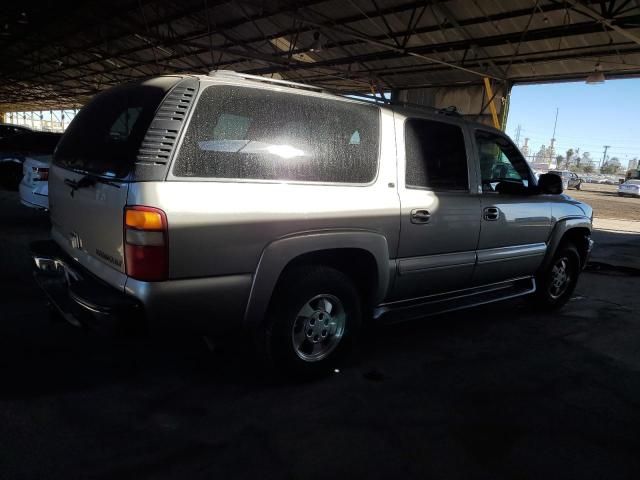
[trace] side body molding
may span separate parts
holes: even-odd
[[[352,230],[307,232],[290,236],[273,241],[263,251],[255,273],[243,323],[243,327],[251,327],[259,324],[266,313],[273,291],[282,272],[290,262],[301,255],[316,252],[338,249],[358,249],[366,251],[372,255],[376,262],[378,277],[378,284],[372,301],[376,304],[381,303],[386,297],[390,282],[389,253],[386,237],[379,233],[360,230],[350,231]]]
[[[564,235],[570,230],[576,228],[582,228],[587,229],[590,233],[592,230],[592,223],[587,217],[570,217],[558,221],[555,225],[552,231],[549,239],[547,243],[547,251],[540,268],[542,270],[548,267]]]

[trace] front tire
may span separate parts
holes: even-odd
[[[271,303],[264,328],[260,336],[268,362],[277,372],[303,379],[315,377],[329,372],[339,364],[350,350],[362,319],[362,309],[360,296],[354,284],[348,276],[339,270],[325,266],[308,266],[294,269],[286,273],[278,286]]]
[[[581,271],[581,259],[578,251],[574,245],[570,243],[566,243],[559,247],[548,267],[537,275],[536,279],[537,283],[537,290],[534,296],[535,305],[542,310],[554,310],[563,306],[570,298],[577,284],[578,277]]]

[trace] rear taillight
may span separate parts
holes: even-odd
[[[35,181],[48,181],[49,173],[49,168],[35,167],[31,167],[32,169],[32,179]]]
[[[147,281],[161,281],[168,279],[168,227],[165,213],[161,210],[156,208],[143,206],[127,206],[124,212],[124,234],[126,274],[136,279]]]

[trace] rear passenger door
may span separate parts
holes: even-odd
[[[481,285],[531,275],[536,271],[542,260],[546,251],[546,242],[549,237],[551,226],[551,204],[546,195],[521,193],[499,193],[496,189],[500,182],[527,185],[534,181],[532,172],[519,151],[507,137],[496,132],[475,129],[474,135],[481,179],[482,218],[480,238],[478,246],[478,262],[474,275],[474,284]]]
[[[401,203],[401,231],[398,254],[397,273],[393,295],[395,300],[412,298],[467,287],[471,282],[480,228],[480,198],[472,193],[477,188],[474,172],[470,167],[467,152],[471,144],[465,129],[455,121],[446,119],[408,118],[396,115],[396,128],[398,151],[398,187]]]

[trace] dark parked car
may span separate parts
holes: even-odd
[[[0,186],[10,190],[17,190],[23,175],[23,163],[27,157],[32,156],[52,155],[58,142],[63,135],[59,133],[41,132],[35,132],[31,131],[0,140]]]
[[[566,190],[573,188],[580,190],[583,179],[576,174],[567,170],[554,170],[547,173],[552,174],[562,177],[563,189]]]
[[[17,125],[7,124],[0,124],[0,140],[5,138],[9,138],[20,134],[32,132],[32,130],[27,127]]]

